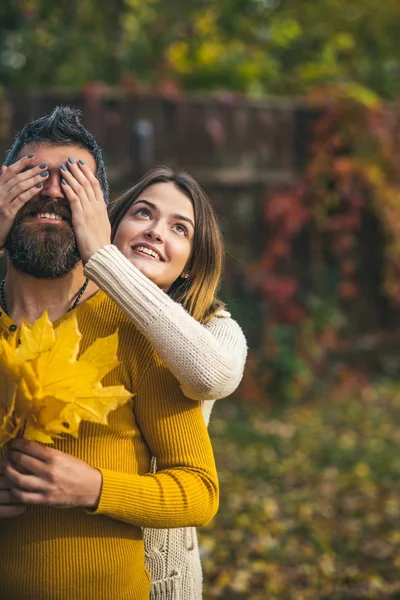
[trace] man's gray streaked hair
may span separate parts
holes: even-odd
[[[109,202],[109,185],[107,180],[106,171],[102,155],[102,151],[95,138],[82,124],[80,120],[80,111],[72,107],[66,106],[57,106],[52,113],[44,116],[24,126],[20,133],[17,135],[13,144],[6,154],[5,164],[8,166],[14,163],[17,159],[22,149],[26,146],[32,144],[65,145],[75,145],[84,148],[90,152],[95,160],[97,168],[96,176],[100,183],[106,204]]]

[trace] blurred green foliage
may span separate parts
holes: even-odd
[[[27,89],[83,87],[95,79],[110,84],[120,84],[128,87],[143,86],[159,87],[169,82],[178,89],[205,91],[226,89],[256,95],[299,95],[320,84],[350,82],[372,89],[383,97],[394,98],[398,90],[400,36],[400,5],[397,0],[354,0],[350,3],[340,0],[238,0],[194,0],[184,3],[179,0],[98,0],[61,0],[56,3],[45,0],[3,0],[0,7],[0,82],[4,85]]]
[[[266,344],[261,353],[261,357],[255,364],[255,368],[252,374],[261,388],[259,396],[255,395],[252,399],[262,404],[262,398],[266,397],[271,401],[278,398],[280,404],[291,403],[304,400],[311,397],[318,397],[327,393],[337,382],[336,378],[340,373],[340,361],[334,359],[330,354],[330,339],[340,331],[345,323],[345,319],[339,308],[318,297],[310,295],[306,300],[307,314],[297,323],[274,323],[273,318],[267,319],[267,335]],[[246,398],[251,399],[252,393],[250,389]]]
[[[363,387],[357,381],[351,394],[340,392],[317,403],[269,410],[231,403],[217,402],[210,427],[221,483],[221,507],[212,524],[199,532],[205,577],[205,598],[227,600],[353,600],[359,598],[400,598],[400,385],[384,383],[377,387]]]

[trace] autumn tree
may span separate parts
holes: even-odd
[[[161,79],[169,79],[182,89],[205,91],[226,89],[253,95],[300,95],[319,84],[354,82],[370,88],[383,97],[395,98],[398,90],[400,6],[397,0],[388,0],[383,4],[377,0],[354,0],[350,3],[340,0],[221,0],[193,0],[187,3],[176,0],[167,3],[160,0],[116,0],[95,2],[91,0],[51,2],[47,0],[3,0],[0,10],[0,74],[2,83],[22,88],[64,87],[79,88],[94,80],[101,80],[109,84],[118,84],[130,78],[142,85],[157,87]]]

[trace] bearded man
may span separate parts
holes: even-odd
[[[131,392],[134,399],[110,414],[108,426],[86,422],[81,423],[79,439],[66,436],[56,440],[53,447],[21,439],[12,440],[0,453],[0,534],[2,553],[0,564],[0,600],[144,600],[150,596],[150,577],[145,567],[142,527],[165,528],[204,525],[214,516],[218,501],[218,486],[211,446],[199,404],[185,399],[177,381],[164,366],[149,344],[113,301],[86,278],[75,240],[73,218],[63,188],[66,183],[63,176],[68,164],[84,163],[90,172],[92,190],[99,201],[108,201],[108,187],[101,152],[94,138],[80,123],[77,112],[67,107],[62,107],[25,127],[8,153],[0,175],[0,243],[8,252],[7,279],[0,284],[0,336],[18,336],[23,317],[33,324],[46,309],[51,320],[58,325],[74,310],[82,336],[81,347],[86,348],[98,338],[107,336],[119,330],[119,366],[107,376],[107,385],[122,385]],[[156,458],[159,470],[156,474],[150,473],[151,456]],[[105,218],[100,227],[110,228]]]

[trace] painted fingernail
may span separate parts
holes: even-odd
[[[66,180],[63,178],[62,177],[61,182],[63,185],[68,185]]]
[[[43,169],[47,167],[47,163],[42,163],[44,164],[39,165],[39,168]]]
[[[73,164],[76,162],[72,159],[74,158],[68,157],[68,162],[72,164]]]
[[[43,187],[43,183],[38,183],[37,185],[36,183],[36,188],[42,188]]]
[[[27,158],[33,158],[35,155],[35,153],[31,153],[27,155]]]
[[[79,159],[79,161],[78,161],[81,165],[85,165],[85,162],[83,160]]]
[[[63,171],[67,171],[67,168],[65,164],[61,164],[61,168]]]
[[[49,171],[45,170],[47,171],[45,171],[39,175],[42,177],[47,177],[49,175]]]

